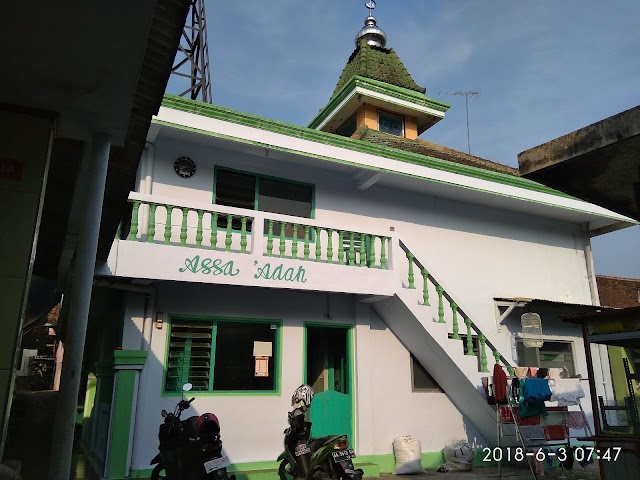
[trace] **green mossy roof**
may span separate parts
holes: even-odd
[[[378,47],[368,45],[365,40],[361,40],[359,45],[351,55],[340,77],[332,96],[332,99],[352,77],[357,75],[422,93],[426,93],[426,89],[417,85],[393,49],[389,49]]]
[[[402,150],[411,152],[460,164],[467,165],[504,174],[515,176],[519,176],[519,170],[515,168],[478,157],[430,142],[420,139],[410,139],[389,134],[368,128],[367,126],[362,126],[350,137],[357,139]]]

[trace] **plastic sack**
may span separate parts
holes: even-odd
[[[468,471],[472,470],[473,460],[473,450],[466,440],[462,440],[446,443],[444,450],[445,463],[438,468],[438,471],[444,472],[457,471]]]
[[[394,452],[396,465],[393,474],[399,475],[406,474],[417,474],[425,472],[421,464],[421,442],[418,440],[413,438],[409,435],[406,436],[398,437],[393,440],[393,450]]]

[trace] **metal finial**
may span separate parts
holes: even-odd
[[[375,0],[369,0],[369,1],[365,3],[365,5],[369,10],[369,16],[373,16],[373,11],[376,7],[376,3]]]
[[[364,26],[358,33],[356,36],[355,41],[356,46],[358,46],[361,39],[365,39],[368,45],[380,47],[385,47],[387,39],[385,32],[377,26],[376,18],[373,15],[373,10],[376,6],[375,0],[370,0],[364,4],[369,10],[369,16],[365,19]]]

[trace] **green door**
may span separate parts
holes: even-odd
[[[352,408],[352,380],[349,366],[351,361],[350,354],[349,327],[330,326],[332,327],[306,326],[306,376],[305,381],[313,388],[315,393],[310,414],[313,437],[340,434],[348,434],[350,446],[354,447],[354,440],[352,428],[353,413]]]

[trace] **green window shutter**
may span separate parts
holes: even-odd
[[[180,391],[185,383],[192,383],[194,391],[210,391],[210,377],[212,334],[212,322],[176,322],[171,325],[170,338],[167,360],[166,391]]]

